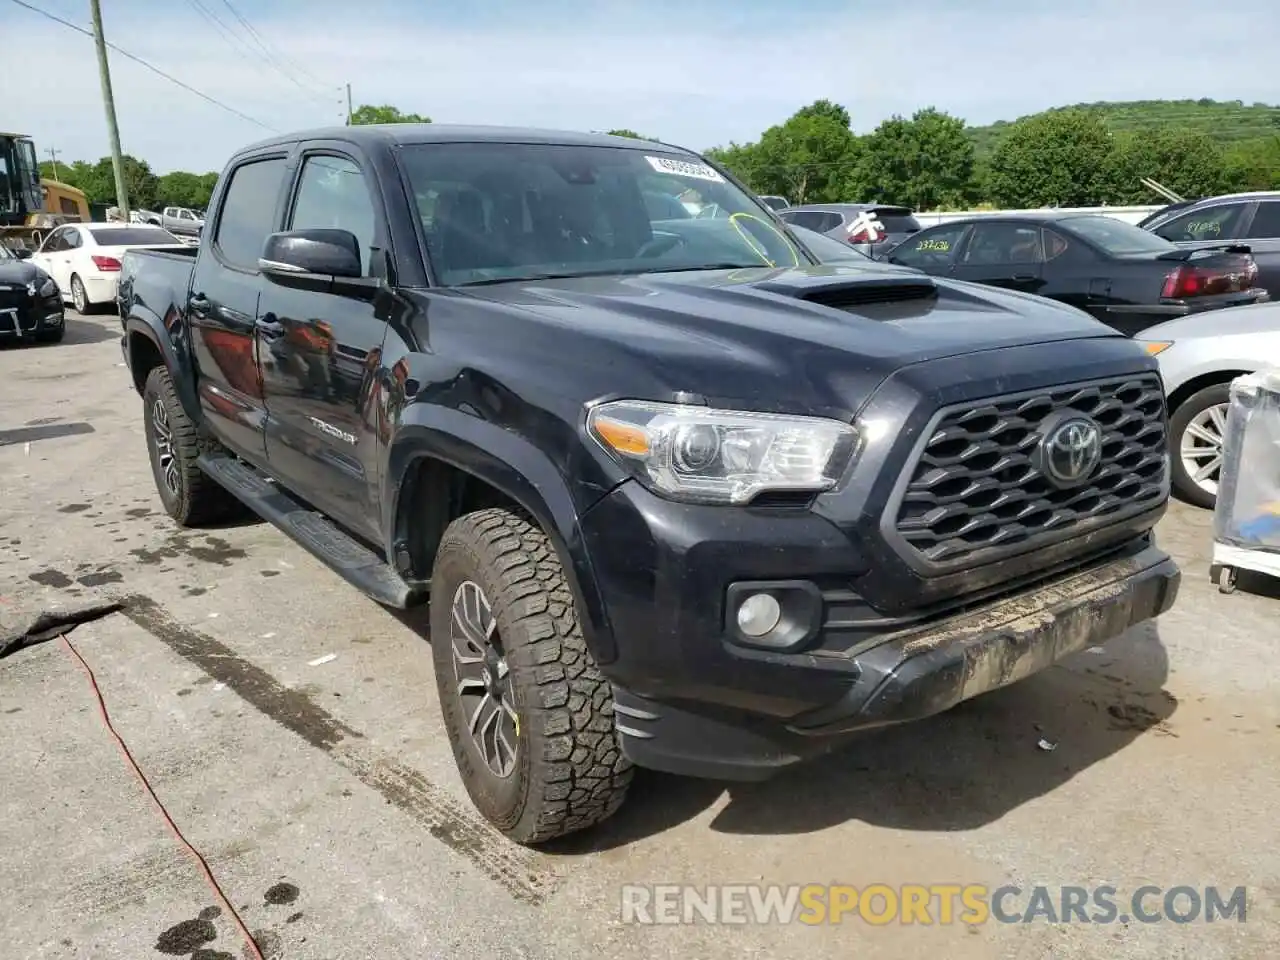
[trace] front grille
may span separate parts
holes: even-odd
[[[974,565],[1034,547],[1039,541],[1060,540],[1160,505],[1167,492],[1166,421],[1163,387],[1155,375],[1136,376],[1062,386],[1036,392],[996,398],[945,410],[936,416],[896,509],[895,527],[908,549],[933,566],[950,568]],[[1062,490],[1033,464],[1046,418],[1061,411],[1085,414],[1099,424],[1103,434],[1101,463],[1085,483]]]

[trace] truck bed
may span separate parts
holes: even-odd
[[[122,259],[121,272],[117,296],[119,312],[123,322],[131,313],[149,312],[159,318],[167,317],[174,308],[181,314],[185,312],[198,245],[168,247],[161,249],[134,249],[127,251]]]

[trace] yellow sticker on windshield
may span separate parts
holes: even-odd
[[[930,252],[948,252],[951,248],[950,242],[946,240],[936,239],[923,239],[917,245],[915,250]]]

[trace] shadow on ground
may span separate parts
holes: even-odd
[[[763,784],[722,784],[639,771],[629,800],[617,816],[594,830],[564,839],[546,852],[573,855],[619,847],[662,832],[707,810],[727,792],[728,804],[713,818],[712,830],[732,834],[777,835],[812,833],[853,819],[884,827],[916,831],[960,831],[978,828],[1059,787],[1080,772],[1119,751],[1143,733],[1167,734],[1166,722],[1178,702],[1162,688],[1168,675],[1168,658],[1155,624],[1144,624],[1096,652],[1087,652],[1011,687],[971,700],[944,714],[923,721],[865,735],[833,755],[807,763]]]

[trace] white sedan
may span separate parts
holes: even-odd
[[[128,249],[179,247],[184,246],[176,236],[159,227],[119,222],[65,224],[51,231],[31,257],[31,261],[53,277],[65,302],[69,300],[80,314],[87,313],[96,306],[115,302],[122,257]]]

